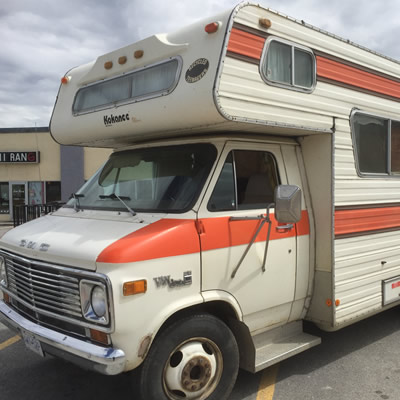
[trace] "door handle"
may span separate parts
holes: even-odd
[[[279,225],[275,228],[277,233],[286,233],[293,229],[294,225],[295,224],[289,224],[285,225]]]

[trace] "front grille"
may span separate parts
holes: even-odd
[[[61,330],[65,330],[71,324],[77,326],[72,331],[78,334],[82,333],[82,328],[93,328],[105,332],[111,332],[113,328],[113,308],[111,283],[106,275],[74,268],[52,264],[22,256],[0,249],[0,255],[5,258],[7,285],[0,288],[11,297],[11,304],[17,311],[26,316],[32,321],[42,325],[56,327]],[[107,319],[97,319],[87,309],[89,300],[81,297],[81,285],[87,289],[82,292],[88,297],[87,287],[99,285],[106,288],[108,300],[108,310]]]
[[[24,301],[26,305],[32,307],[39,313],[54,313],[61,316],[81,319],[82,315],[79,288],[79,279],[75,277],[69,276],[57,269],[46,268],[31,261],[16,258],[6,257],[7,276],[9,284],[8,290],[19,299]]]

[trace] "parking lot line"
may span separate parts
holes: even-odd
[[[12,337],[6,341],[2,343],[0,343],[0,351],[3,350],[13,344],[17,342],[21,339],[20,336],[16,335],[17,336]]]
[[[274,393],[275,389],[275,385],[277,374],[278,374],[279,364],[273,366],[266,369],[263,373],[261,379],[257,396],[256,400],[273,400]]]

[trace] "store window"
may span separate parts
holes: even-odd
[[[208,204],[208,211],[219,211],[257,209],[266,208],[268,204],[273,203],[275,187],[279,184],[279,176],[275,159],[271,153],[260,151],[235,150],[229,153]]]
[[[37,205],[45,203],[44,194],[44,182],[28,182],[28,204],[31,205]]]
[[[356,158],[358,169],[361,174],[372,175],[400,175],[400,122],[382,118],[367,114],[355,113],[352,118],[353,143],[354,143]]]
[[[0,214],[9,214],[10,212],[9,199],[9,183],[7,182],[0,182]]]
[[[265,81],[269,84],[273,85],[284,86],[290,89],[299,90],[309,92],[313,90],[316,80],[315,76],[316,74],[315,58],[311,50],[302,46],[286,41],[273,38],[267,41],[265,53],[261,67],[261,73]]]
[[[57,181],[52,181],[54,182],[46,182],[46,203],[50,203],[57,202],[61,201],[61,182]]]

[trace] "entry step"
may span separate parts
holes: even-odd
[[[257,372],[281,361],[304,351],[321,343],[321,338],[303,332],[301,320],[275,329],[262,333],[253,337],[256,353],[255,368],[254,372]]]

